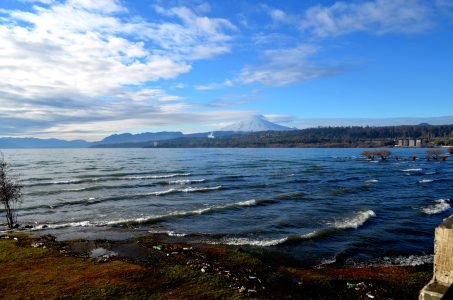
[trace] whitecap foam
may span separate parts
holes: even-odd
[[[330,265],[331,264],[336,263],[337,260],[336,257],[331,257],[333,258],[328,258],[322,259],[320,263],[315,267],[320,268],[321,268],[326,265]]]
[[[337,221],[334,222],[334,227],[340,229],[345,229],[352,228],[356,229],[361,226],[368,220],[372,217],[376,216],[375,212],[371,210],[366,210],[368,211],[362,211],[360,212],[355,216],[351,218],[347,218],[343,220]]]
[[[220,243],[222,244],[233,245],[238,245],[238,246],[242,245],[261,246],[265,247],[274,246],[285,242],[289,239],[286,237],[278,239],[261,239],[263,240],[258,239],[238,238],[227,238],[223,239]],[[209,242],[212,244],[218,244],[218,242]]]
[[[56,229],[68,227],[86,227],[96,225],[88,221],[82,221],[78,222],[61,223],[53,224],[43,224],[35,226],[32,230],[54,229]]]
[[[430,264],[433,263],[434,255],[412,255],[408,256],[388,257],[381,258],[380,264],[388,265],[409,266],[418,266],[426,264]]]
[[[110,221],[106,224],[111,225],[129,223],[142,223],[149,222],[155,220],[163,219],[171,217],[181,217],[195,215],[200,215],[208,212],[226,209],[237,207],[245,206],[249,206],[256,205],[256,200],[252,199],[251,200],[243,201],[229,204],[213,206],[189,211],[175,211],[167,214],[161,215],[154,215],[132,219],[123,219],[115,221]]]
[[[173,173],[175,174],[158,175],[140,176],[136,176],[120,177],[120,179],[129,180],[151,179],[162,179],[176,177],[190,176],[192,174],[190,173]]]
[[[169,190],[159,191],[148,193],[148,195],[157,196],[158,196],[174,193],[179,191],[175,189],[167,189]]]
[[[206,179],[194,179],[190,180],[180,180],[168,181],[168,184],[177,184],[182,185],[194,183],[201,183],[206,181]]]
[[[216,186],[212,187],[189,187],[182,189],[176,189],[172,188],[167,190],[151,192],[146,194],[146,195],[159,196],[174,193],[182,192],[186,193],[197,192],[205,192],[222,189],[224,187],[222,186]]]
[[[450,205],[448,202],[450,201],[447,199],[439,199],[435,201],[435,204],[431,205],[421,209],[422,212],[426,214],[431,215],[441,213],[450,209]]]
[[[299,236],[299,238],[304,239],[310,239],[316,237],[318,235],[319,235],[320,232],[318,231],[312,231],[314,232],[310,232]]]
[[[408,169],[400,170],[403,172],[421,172],[422,170],[422,168],[412,168]]]
[[[135,218],[123,218],[115,220],[98,221],[94,222],[90,221],[73,222],[69,223],[51,224],[44,224],[34,227],[34,230],[46,229],[47,228],[54,229],[68,227],[76,227],[97,226],[118,225],[131,223],[134,224],[138,224],[161,220],[163,219],[175,217],[183,217],[188,216],[199,215],[210,212],[215,211],[237,207],[250,206],[256,205],[256,200],[252,199],[249,200],[238,202],[222,205],[213,206],[189,211],[177,211],[171,212],[167,214],[146,216]]]
[[[79,180],[65,180],[61,181],[56,181],[49,183],[46,184],[57,184],[55,185],[63,184],[67,184],[78,183],[81,181]]]
[[[200,192],[207,191],[218,190],[223,188],[223,186],[219,185],[220,186],[208,187],[189,187],[181,190],[181,191],[186,193],[195,192]]]
[[[188,234],[173,232],[175,231],[169,231],[166,233],[170,236],[175,237],[183,237],[187,235]]]
[[[379,182],[379,180],[373,179],[369,179],[371,180],[367,180],[366,183],[375,183]]]
[[[433,180],[429,179],[422,179],[424,180],[420,180],[416,183],[422,184],[429,183],[433,182]]]
[[[258,202],[254,199],[249,200],[236,203],[235,205],[242,206],[250,206],[258,204],[256,203]]]

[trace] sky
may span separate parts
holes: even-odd
[[[270,120],[286,126],[301,128],[315,126],[367,124],[378,125],[404,120],[453,120],[444,116],[453,116],[453,0],[387,0],[335,1],[291,0],[285,1],[117,0],[0,0],[0,136],[98,140],[112,133],[156,131],[182,131],[187,133],[217,130],[252,114],[262,114]]]

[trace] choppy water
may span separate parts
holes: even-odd
[[[452,213],[453,183],[453,157],[445,162],[418,160],[390,160],[386,162],[371,162],[360,156],[361,149],[47,149],[17,150],[3,150],[6,159],[20,176],[24,187],[24,200],[19,211],[19,220],[22,225],[32,224],[34,230],[51,229],[57,232],[127,226],[178,236],[187,235],[205,242],[261,246],[293,257],[306,264],[315,264],[349,260],[360,261],[393,261],[398,264],[414,264],[429,261],[433,250],[433,230],[444,218]],[[406,159],[414,153],[423,158],[424,149],[395,149],[394,153]]]

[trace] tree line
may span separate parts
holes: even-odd
[[[358,127],[360,126],[346,127],[323,127],[289,131],[270,131],[250,133],[241,133],[224,136],[212,139],[205,137],[183,138],[161,141],[156,145],[154,142],[146,143],[140,146],[153,148],[156,147],[199,147],[383,147],[394,146],[398,139],[404,138],[421,139],[423,145],[430,146],[453,145],[453,125],[416,125],[412,126]]]

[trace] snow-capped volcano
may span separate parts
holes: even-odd
[[[262,115],[253,115],[241,121],[225,127],[220,130],[225,131],[231,131],[246,132],[269,131],[284,131],[293,130],[295,129],[273,123],[269,121]]]

